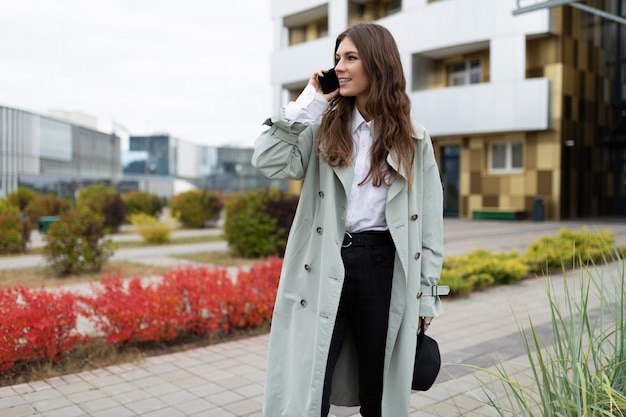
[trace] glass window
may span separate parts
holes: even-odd
[[[505,144],[493,144],[491,150],[492,155],[492,159],[491,168],[494,169],[506,169],[507,145]]]
[[[471,84],[476,84],[481,82],[481,74],[480,61],[478,58],[473,60],[468,60],[464,62],[452,64],[448,66],[448,82],[449,86],[455,86]]]
[[[519,172],[523,170],[523,143],[520,141],[509,141],[507,142],[495,142],[490,144],[488,154],[489,168],[489,172],[496,173]]]
[[[513,143],[511,146],[512,169],[521,169],[523,168],[522,164],[523,160],[523,147],[521,142],[519,143]]]
[[[41,116],[40,121],[40,154],[42,158],[46,158],[64,161],[71,161],[73,149],[72,142],[72,132],[70,124]]]

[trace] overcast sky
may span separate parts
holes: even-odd
[[[77,111],[97,117],[102,130],[110,129],[111,121],[124,125],[131,135],[166,132],[191,142],[212,145],[250,146],[262,129],[261,122],[271,114],[269,78],[269,55],[272,48],[268,0],[0,0],[0,105],[46,114],[50,110]]]

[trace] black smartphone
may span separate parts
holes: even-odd
[[[320,83],[323,93],[327,94],[332,92],[339,88],[339,81],[335,72],[334,68],[330,68],[327,72],[322,75],[324,76],[317,76]]]

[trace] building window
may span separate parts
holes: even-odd
[[[295,45],[328,36],[328,5],[323,6],[308,10],[294,15],[288,16],[284,18],[284,26],[287,31],[287,42],[289,46]]]
[[[510,141],[506,142],[494,142],[489,145],[488,159],[489,161],[489,171],[493,173],[504,173],[521,172],[523,169],[523,143],[520,141]]]
[[[481,82],[481,68],[479,59],[472,59],[464,62],[452,64],[448,66],[448,86],[456,86],[472,84],[476,84]]]
[[[348,25],[351,26],[359,22],[370,22],[397,13],[401,11],[402,4],[402,0],[349,0]]]

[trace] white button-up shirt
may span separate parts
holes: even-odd
[[[351,131],[354,143],[353,150],[353,155],[354,176],[348,200],[346,223],[346,231],[352,233],[373,230],[387,230],[387,225],[385,217],[385,209],[388,185],[384,184],[379,187],[374,187],[370,177],[366,183],[361,184],[369,172],[371,165],[370,149],[374,140],[374,121],[366,121],[355,106],[352,121]],[[328,107],[328,101],[310,85],[309,84],[295,102],[290,102],[285,109],[285,117],[290,120],[307,123],[316,121]]]

